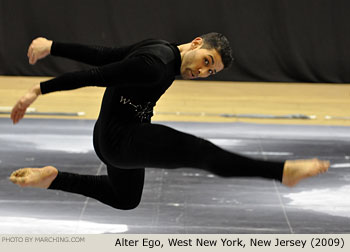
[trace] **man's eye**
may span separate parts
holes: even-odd
[[[205,60],[205,65],[208,65],[209,63],[209,62],[206,58]]]

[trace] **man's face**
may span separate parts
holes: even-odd
[[[191,49],[184,54],[182,60],[180,72],[183,79],[187,79],[204,78],[208,77],[208,76],[216,74],[224,68],[220,54],[214,49],[202,49],[203,41],[201,38],[197,38],[191,42]]]

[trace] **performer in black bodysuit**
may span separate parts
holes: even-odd
[[[185,80],[212,75],[229,66],[232,60],[231,51],[228,40],[222,35],[217,33],[209,33],[196,38],[190,43],[179,45],[172,44],[162,40],[146,40],[130,46],[119,48],[98,47],[55,42],[40,37],[33,41],[28,51],[28,55],[31,65],[48,54],[64,57],[96,66],[89,70],[67,73],[37,85],[18,101],[11,114],[12,122],[17,123],[24,115],[26,109],[39,95],[57,91],[69,90],[87,86],[97,86],[106,87],[99,116],[94,128],[93,141],[96,154],[107,166],[108,175],[97,176],[60,172],[55,167],[49,166],[42,168],[24,168],[16,171],[10,176],[11,181],[21,186],[48,188],[81,194],[98,200],[117,209],[133,209],[140,203],[143,188],[145,167],[150,167],[171,169],[185,167],[190,167],[205,170],[222,177],[259,177],[277,180],[291,187],[302,179],[326,171],[330,162],[315,160],[306,160],[279,162],[273,162],[253,159],[226,151],[206,140],[176,130],[163,125],[151,123],[153,108],[158,100],[174,81],[176,75],[181,75]]]

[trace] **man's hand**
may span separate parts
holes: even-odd
[[[21,98],[19,100],[13,108],[11,114],[11,119],[13,122],[13,124],[15,124],[19,122],[24,116],[25,113],[27,109],[37,98],[41,93],[39,84],[37,84]]]
[[[33,40],[28,49],[28,53],[27,54],[29,61],[30,64],[34,65],[38,60],[43,58],[50,54],[53,41],[42,37],[40,37]]]

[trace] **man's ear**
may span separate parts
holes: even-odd
[[[196,37],[191,43],[191,49],[193,49],[200,48],[203,44],[203,39],[200,37]]]

